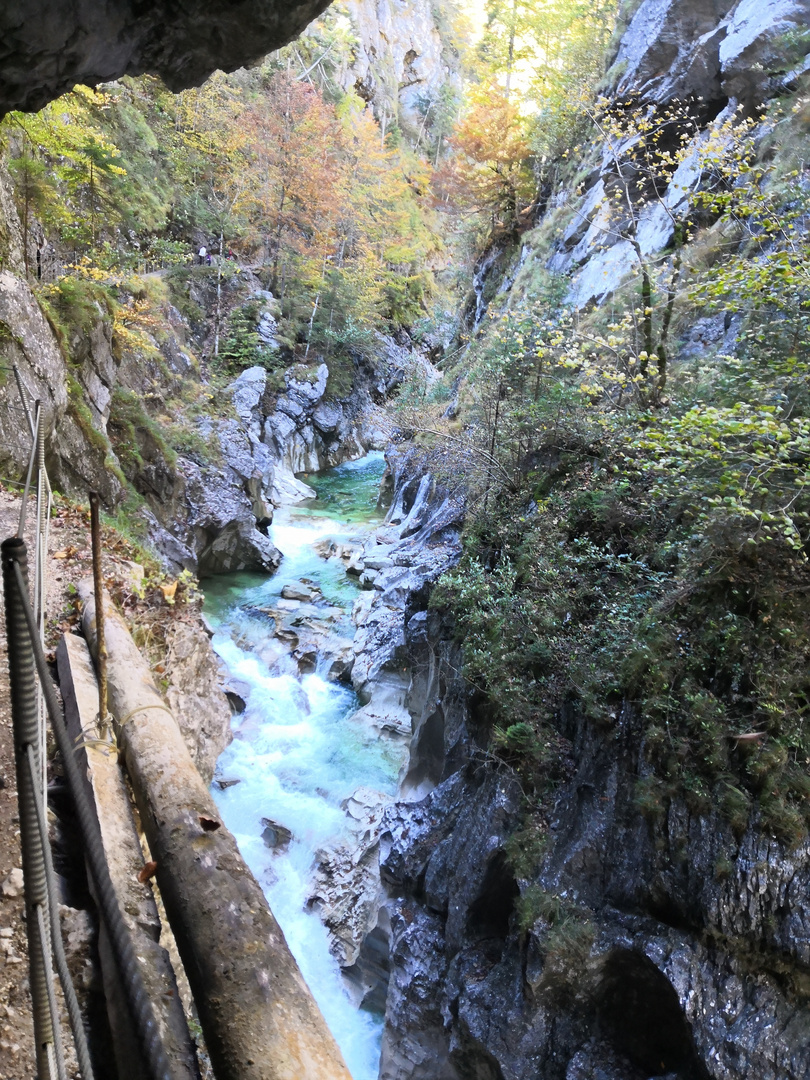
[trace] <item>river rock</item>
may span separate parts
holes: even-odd
[[[276,640],[264,641],[256,650],[258,657],[267,668],[273,671],[282,660],[288,656],[288,651],[284,644]]]
[[[301,601],[296,599],[295,600],[283,598],[277,601],[276,606],[279,611],[286,612],[297,612],[301,605]]]
[[[383,809],[394,801],[391,797],[369,787],[358,787],[352,795],[342,801],[340,805],[352,820],[363,827],[367,827],[380,821]]]
[[[394,563],[390,556],[372,551],[365,551],[362,558],[366,570],[378,571],[384,568],[391,567]]]
[[[367,590],[374,588],[378,575],[375,571],[364,570],[360,575],[359,580],[360,589]]]
[[[404,704],[409,688],[409,680],[405,673],[387,670],[380,673],[366,688],[371,695],[371,699],[351,716],[351,722],[368,726],[380,736],[390,738],[398,742],[407,742],[412,735],[411,714]],[[403,765],[406,758],[403,754]]]
[[[276,853],[280,853],[288,848],[292,838],[292,833],[288,828],[269,818],[264,817],[260,820],[263,827],[262,835],[262,839],[265,845]]]
[[[351,619],[356,627],[364,626],[370,614],[371,607],[374,601],[374,594],[366,593],[357,597],[353,604],[351,614]]]
[[[362,941],[376,924],[378,911],[384,896],[379,874],[379,845],[373,830],[368,829],[366,842],[359,846],[340,843],[317,851],[314,880],[307,906],[317,911],[329,934],[330,951],[342,968],[349,968],[357,961]]]
[[[311,601],[315,595],[315,591],[299,582],[293,582],[284,585],[281,592],[281,596],[286,599],[307,602]]]
[[[361,552],[355,551],[350,556],[346,564],[346,573],[352,575],[359,577],[363,572],[365,567]]]
[[[313,646],[305,645],[299,647],[294,650],[293,655],[297,662],[299,672],[303,674],[314,672],[317,666],[318,654],[317,649]]]

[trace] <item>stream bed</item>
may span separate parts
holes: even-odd
[[[351,721],[360,703],[350,686],[332,679],[335,649],[348,650],[355,631],[349,615],[360,589],[339,558],[325,559],[317,549],[330,541],[359,547],[382,518],[375,508],[385,464],[382,453],[373,454],[305,479],[317,492],[317,498],[277,511],[269,536],[285,557],[274,576],[241,573],[206,582],[205,612],[215,631],[213,646],[226,664],[247,708],[232,721],[234,740],[219,759],[213,793],[224,821],[265,893],[298,964],[339,1045],[354,1080],[377,1080],[382,1017],[356,1008],[348,996],[337,962],[330,955],[326,930],[315,912],[306,911],[316,851],[329,841],[351,841],[352,822],[340,804],[361,786],[393,797],[403,756],[402,745],[383,740],[366,726]],[[302,592],[303,599],[283,598],[282,593]]]

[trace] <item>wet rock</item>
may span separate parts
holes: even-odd
[[[293,582],[284,585],[281,592],[281,596],[286,599],[306,602],[310,602],[315,596],[316,592],[300,582]]]
[[[285,645],[278,641],[271,641],[263,642],[257,650],[257,654],[260,659],[272,672],[278,664],[288,656],[288,650]]]
[[[359,577],[359,585],[361,589],[366,590],[374,588],[378,575],[375,571],[364,570]]]
[[[233,690],[225,689],[224,692],[230,707],[232,715],[239,715],[245,712],[247,706],[246,699]]]
[[[368,829],[365,844],[339,844],[317,851],[314,881],[307,907],[317,908],[319,916],[329,932],[331,953],[342,967],[349,967],[356,962],[363,939],[376,925],[378,911],[384,895],[379,876],[379,847],[373,831]]]
[[[365,569],[376,571],[393,566],[393,560],[390,556],[380,553],[365,551],[362,557]]]
[[[372,593],[362,594],[354,601],[351,612],[351,617],[352,621],[356,627],[361,627],[366,623],[370,615],[371,607],[374,601],[374,597]]]
[[[287,599],[283,598],[278,601],[277,602],[276,606],[279,611],[286,612],[291,612],[298,611],[301,605],[301,600]]]
[[[411,715],[405,705],[408,688],[408,680],[403,672],[384,671],[371,683],[369,691],[371,699],[351,716],[352,722],[368,726],[380,736],[404,743],[410,739],[412,733],[411,722]],[[406,758],[403,753],[403,765]]]
[[[298,670],[303,674],[314,672],[317,666],[318,653],[316,648],[312,646],[298,646],[293,653],[298,665]]]
[[[237,785],[242,782],[240,778],[215,778],[214,783],[219,789],[223,791],[229,788]]]
[[[365,564],[361,553],[356,551],[351,554],[351,555],[346,565],[346,573],[358,577],[362,574],[365,568]]]
[[[288,828],[269,818],[262,818],[261,822],[263,827],[261,836],[265,846],[278,853],[284,851],[290,844],[292,837],[292,833]]]

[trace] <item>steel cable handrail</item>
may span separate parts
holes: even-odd
[[[152,1080],[171,1080],[170,1068],[160,1037],[152,1006],[143,984],[135,952],[128,929],[121,914],[105,857],[99,826],[83,787],[81,774],[73,753],[74,749],[66,728],[63,714],[51,682],[44,650],[38,636],[37,621],[28,596],[23,568],[26,560],[25,542],[15,538],[3,544],[3,557],[11,573],[3,577],[14,579],[19,603],[24,617],[40,685],[75,806],[85,846],[85,853],[96,890],[97,902],[111,941],[123,987]]]
[[[28,743],[26,751],[36,802],[37,819],[43,848],[48,893],[50,901],[49,906],[53,954],[63,991],[70,1021],[79,1065],[83,1080],[95,1080],[80,1008],[68,967],[61,934],[61,927],[54,901],[58,888],[48,834],[46,813],[37,784],[37,767],[35,749]]]

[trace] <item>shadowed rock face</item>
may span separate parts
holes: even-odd
[[[153,73],[160,76],[173,92],[200,83],[216,68],[229,70],[251,63],[291,40],[328,6],[328,0],[189,0],[75,0],[67,5],[63,0],[5,0],[0,6],[0,116],[12,109],[36,110],[78,83],[95,84],[129,74]]]

